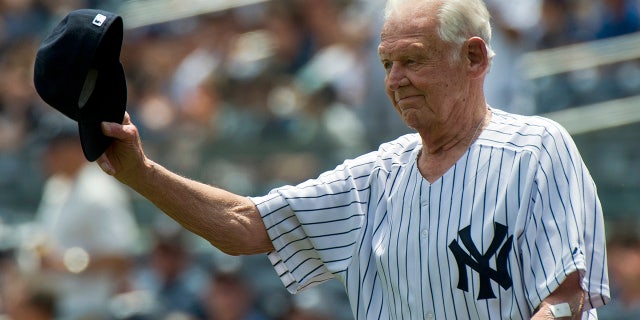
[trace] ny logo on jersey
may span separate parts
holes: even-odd
[[[492,280],[499,284],[504,290],[509,289],[512,285],[512,279],[508,272],[508,257],[512,248],[512,244],[513,236],[507,237],[507,227],[499,223],[495,223],[495,230],[494,237],[484,254],[481,254],[471,238],[471,226],[467,226],[458,233],[463,245],[467,249],[468,253],[464,251],[455,239],[448,246],[454,255],[456,260],[459,272],[459,279],[457,288],[462,290],[468,292],[467,266],[476,271],[480,275],[478,300],[491,299],[496,297],[493,291],[490,280]],[[497,270],[492,269],[490,265],[490,260],[497,252],[496,265]]]

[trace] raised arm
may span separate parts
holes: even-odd
[[[114,123],[102,123],[102,130],[105,135],[114,138],[114,142],[97,161],[102,169],[149,200],[160,209],[187,229],[209,241],[212,245],[230,255],[265,253],[274,250],[257,208],[248,198],[183,177],[176,174],[147,158],[144,153],[137,128],[131,122],[127,113],[122,125]]]

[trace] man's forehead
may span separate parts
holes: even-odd
[[[401,56],[411,56],[425,51],[425,45],[421,42],[398,40],[400,41],[395,41],[381,42],[378,47],[378,56],[383,59],[395,59]]]
[[[420,32],[402,33],[400,34],[396,33],[390,34],[392,33],[386,33],[382,32],[380,38],[381,43],[386,42],[395,42],[402,41],[413,42],[417,40],[421,40],[429,38],[432,34],[425,32]]]
[[[410,49],[414,48],[415,49],[423,48],[425,43],[430,42],[429,39],[433,39],[433,35],[429,33],[425,32],[412,32],[414,33],[398,34],[381,34],[380,42],[378,48],[379,53],[396,48],[402,48],[403,50]]]

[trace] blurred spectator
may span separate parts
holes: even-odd
[[[576,20],[576,11],[574,6],[577,1],[569,0],[542,0],[540,31],[541,35],[538,41],[537,49],[546,49],[575,43],[577,40],[577,32],[579,32],[578,23]]]
[[[42,271],[47,275],[59,298],[58,310],[60,319],[107,319],[107,305],[110,298],[116,293],[127,289],[126,276],[133,254],[137,248],[138,228],[132,210],[128,193],[121,185],[105,176],[96,165],[85,160],[79,141],[76,124],[68,119],[55,117],[45,133],[46,146],[43,152],[43,165],[49,176],[46,182],[36,218],[36,222],[42,233],[32,237],[42,237],[38,251],[41,255]]]
[[[16,251],[12,249],[0,252],[0,319],[16,320],[20,319],[33,320],[51,320],[56,319],[56,297],[54,293],[46,288],[41,281],[40,277],[31,275],[21,269],[15,260],[16,256]]]
[[[634,0],[601,0],[601,20],[600,27],[596,34],[596,38],[599,39],[618,36],[640,31],[640,9],[638,6],[638,2]]]
[[[302,309],[303,308],[298,308],[294,306],[289,311],[283,318],[282,320],[332,320],[332,318],[325,314],[308,310]]]
[[[308,31],[304,26],[304,19],[295,6],[288,5],[286,1],[277,0],[270,3],[269,10],[264,23],[266,31],[275,36],[273,40],[275,41],[274,46],[275,53],[271,62],[273,69],[281,74],[290,75],[296,72],[307,63],[314,51],[311,38]]]
[[[540,21],[541,0],[522,0],[518,1],[508,0],[486,0],[487,4],[492,13],[493,24],[492,41],[492,47],[499,58],[491,60],[491,68],[486,78],[485,87],[485,94],[489,104],[507,111],[523,114],[535,114],[535,103],[533,99],[533,89],[531,84],[523,75],[518,64],[520,58],[525,53],[535,49],[536,43],[536,29]]]
[[[56,297],[52,292],[43,290],[30,288],[12,309],[8,316],[12,319],[19,320],[19,319],[30,320],[51,320],[58,319],[56,316]]]
[[[0,43],[4,42],[8,43],[29,38],[43,30],[47,25],[49,14],[46,7],[36,0],[28,0],[14,1],[6,0],[0,2]]]
[[[188,235],[175,222],[159,218],[156,222],[150,252],[132,274],[132,290],[137,291],[144,291],[149,294],[153,302],[153,307],[149,310],[144,310],[132,319],[146,319],[151,320],[168,318],[173,314],[180,314],[193,319],[206,320],[206,309],[202,302],[210,275],[205,271],[192,254],[187,239]]]
[[[31,38],[15,40],[12,46],[6,49],[4,52],[0,50],[0,152],[16,152],[24,144],[28,132],[33,129],[35,125],[36,107],[36,94],[31,85],[33,58],[32,53],[35,52],[35,45]]]
[[[265,320],[269,319],[255,307],[255,298],[254,291],[244,278],[239,274],[233,273],[219,272],[213,278],[211,284],[209,293],[206,300],[209,315],[208,320]]]
[[[619,221],[610,221],[609,224],[610,235],[607,241],[607,250],[609,270],[611,282],[611,303],[598,311],[599,319],[606,320],[615,320],[640,319],[640,267],[640,230],[632,220],[621,220]]]

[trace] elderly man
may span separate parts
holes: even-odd
[[[408,127],[417,131],[384,144],[376,151],[346,161],[338,167],[300,185],[277,188],[265,196],[250,198],[237,195],[172,174],[145,156],[136,128],[127,116],[123,124],[103,123],[103,133],[116,141],[98,161],[103,170],[139,192],[182,225],[231,255],[267,253],[283,283],[292,294],[335,277],[344,284],[356,319],[502,319],[597,318],[595,308],[609,301],[603,218],[595,186],[569,134],[557,124],[544,118],[517,116],[486,105],[482,86],[491,62],[489,13],[481,0],[388,1],[378,54],[386,73],[385,86],[392,104]]]

